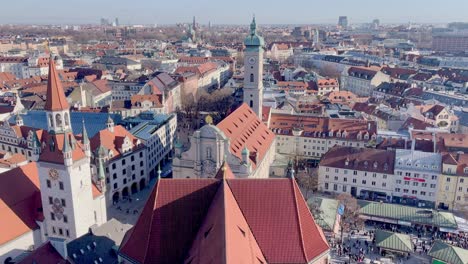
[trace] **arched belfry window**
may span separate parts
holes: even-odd
[[[250,74],[250,82],[252,82],[253,84],[254,80],[254,74],[252,74],[254,73]]]
[[[67,113],[65,113],[64,117],[64,121],[66,126],[69,126],[69,114]]]
[[[52,114],[49,114],[49,124],[52,128],[54,126],[53,119],[53,118]]]
[[[62,124],[62,118],[60,114],[56,114],[56,126],[61,126]]]

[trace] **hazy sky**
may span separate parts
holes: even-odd
[[[122,24],[169,24],[191,21],[194,14],[200,23],[225,24],[247,24],[255,12],[258,24],[295,24],[336,23],[339,15],[347,15],[350,23],[370,22],[373,18],[379,18],[382,23],[404,23],[408,22],[439,23],[455,21],[468,21],[468,0],[280,0],[218,0],[74,0],[2,0],[0,23],[5,24],[12,23],[17,24],[26,23],[49,24],[98,23],[101,17],[113,19],[118,16]]]

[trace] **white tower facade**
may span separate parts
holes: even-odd
[[[260,120],[262,120],[263,91],[263,65],[264,41],[262,37],[257,34],[255,18],[254,17],[250,27],[250,34],[246,38],[244,42],[245,47],[244,54],[244,76],[243,97],[243,101],[256,113]]]
[[[96,223],[96,213],[93,209],[93,199],[90,160],[85,151],[86,141],[80,142],[76,140],[72,132],[70,120],[69,106],[61,83],[56,72],[54,60],[51,58],[50,62],[46,104],[44,108],[47,113],[48,130],[41,144],[39,158],[37,163],[39,175],[43,213],[45,219],[44,232],[48,237],[60,238],[70,240],[77,238],[87,233],[90,227]]]

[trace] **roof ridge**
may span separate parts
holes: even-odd
[[[224,218],[222,222],[224,225],[223,231],[222,233],[224,236],[223,240],[224,244],[224,260],[225,262],[223,263],[228,263],[228,259],[227,234],[227,228],[226,219],[227,221],[226,214],[226,199],[225,186],[226,182],[224,178],[223,178],[219,187],[217,188],[221,188],[222,201],[223,211],[223,215],[222,213],[223,218]],[[209,211],[210,210],[208,210],[207,215]],[[229,188],[229,186],[226,187]]]
[[[461,257],[459,253],[460,253],[458,249],[459,247],[453,246],[454,245],[449,245],[450,248],[461,263],[463,263],[463,259]],[[465,249],[461,248],[460,249],[464,250]]]
[[[155,188],[154,193],[155,191],[154,198],[154,202],[152,210],[150,222],[149,221],[150,225],[147,235],[147,240],[145,240],[149,243],[151,231],[153,224],[150,224],[153,222],[154,214],[154,204],[156,204],[157,203],[158,193],[160,183],[161,179],[158,180],[156,182]],[[149,247],[146,247],[145,252],[143,259],[143,263],[145,263],[148,252]],[[135,222],[135,224],[134,227],[136,224]]]
[[[296,215],[299,225],[298,230],[299,228],[299,235],[301,239],[300,244],[301,242],[302,251],[305,261],[308,262],[308,260],[305,248],[303,235],[302,230],[301,218],[300,218],[298,205],[297,202],[297,197],[295,188],[294,183],[295,183],[295,179],[294,178],[290,178],[289,181],[291,181],[291,189],[292,187],[294,198],[293,196]],[[315,224],[315,219],[314,222]]]
[[[242,215],[246,222],[249,229],[250,229],[250,233],[251,233],[263,256],[267,262],[267,263],[269,262],[266,255],[264,253],[262,249],[262,248],[258,242],[257,238],[256,238],[252,228],[243,211],[241,206],[239,204],[235,194],[234,194],[229,183],[232,179],[226,179],[222,181],[224,181],[226,182],[228,187],[231,192],[234,199],[239,208]],[[233,179],[235,180],[242,180],[244,179]],[[251,243],[248,244],[251,246]]]

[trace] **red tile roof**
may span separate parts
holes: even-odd
[[[42,149],[41,153],[39,157],[39,161],[49,162],[53,163],[62,164],[64,163],[64,156],[62,151],[64,147],[64,137],[66,136],[68,137],[68,141],[72,150],[72,160],[75,161],[83,159],[85,156],[84,149],[80,141],[78,141],[72,133],[60,134],[51,134],[46,131],[43,131]],[[55,147],[51,147],[52,141],[54,146]]]
[[[262,121],[260,121],[256,114],[252,111],[248,105],[244,103],[238,108],[218,124],[217,126],[230,140],[230,152],[242,160],[242,151],[246,146],[252,156],[258,154],[258,160],[252,160],[255,169],[258,161],[261,161],[270,148],[275,136]]]
[[[212,259],[217,263],[252,263],[250,259],[261,260],[260,252],[268,263],[308,263],[328,251],[329,247],[321,230],[316,224],[298,187],[294,180],[284,179],[160,179],[154,188],[136,224],[126,235],[120,247],[120,256],[139,263],[175,263],[188,262],[193,258],[192,263],[204,263]],[[223,254],[227,254],[225,261],[220,261]]]
[[[12,81],[16,79],[15,75],[11,74],[13,73],[7,72],[0,72],[0,83],[6,82],[8,81]]]
[[[36,222],[38,220],[42,220],[42,216],[40,190],[37,165],[33,162],[25,165],[5,172],[0,174],[0,246],[13,240],[26,233],[39,228]]]
[[[63,264],[70,263],[66,260],[64,259],[51,244],[50,242],[46,242],[40,246],[17,263],[20,264],[45,264],[50,263],[59,264]]]
[[[185,264],[192,263],[267,263],[258,244],[231,190],[227,183],[223,181],[216,194],[201,227],[199,228],[198,233],[184,262]]]
[[[214,179],[201,180],[191,179],[160,179],[156,184],[143,209],[138,220],[133,228],[127,232],[121,244],[120,252],[124,255],[139,263],[182,263],[200,227],[218,188],[218,181]]]
[[[322,158],[319,165],[321,166],[354,170],[382,173],[389,174],[393,174],[394,169],[395,151],[393,150],[388,150],[374,149],[351,147],[335,146],[329,150]]]
[[[318,79],[317,84],[319,87],[322,86],[336,86],[340,84],[338,82],[337,79],[323,78],[322,78],[320,79]]]
[[[66,99],[62,85],[57,73],[57,72],[53,58],[49,64],[49,70],[47,90],[47,99],[44,108],[45,110],[50,111],[64,110],[69,109],[69,105]]]
[[[119,125],[114,127],[114,131],[112,132],[108,129],[104,129],[100,131],[96,134],[90,139],[91,147],[91,151],[96,151],[101,145],[108,151],[113,151],[113,158],[119,157],[122,153],[121,150],[123,142],[124,144],[124,139],[127,137],[132,145],[132,149],[135,150],[143,146],[144,145],[137,145],[139,140],[135,137],[122,126]]]
[[[350,139],[357,139],[358,133],[363,136],[367,133],[369,133],[369,137],[377,133],[377,122],[357,119],[339,119],[324,117],[319,117],[299,115],[290,115],[288,114],[272,113],[270,123],[270,128],[275,134],[282,135],[292,135],[292,129],[303,129],[302,137],[314,137],[331,138],[336,137]],[[338,136],[338,132],[342,133],[346,131],[346,135],[344,138],[342,135]],[[329,134],[333,131],[333,135]]]

